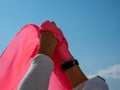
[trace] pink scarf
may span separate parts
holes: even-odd
[[[39,47],[39,36],[40,34],[39,27],[35,25],[31,24],[24,26],[16,35],[6,49],[2,54],[0,57],[0,90],[17,90],[17,88],[20,82],[27,71],[28,70],[33,57],[37,54]],[[64,72],[60,70],[60,67],[56,64],[53,71],[51,76],[48,90],[71,90],[71,86]],[[55,55],[54,53],[53,59],[57,61],[59,58],[56,53]]]

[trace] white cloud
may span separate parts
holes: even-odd
[[[98,75],[103,76],[101,77],[113,78],[120,79],[120,65],[115,65],[113,66],[112,66],[106,69],[98,71],[96,74],[97,75],[90,75],[87,77],[92,77]]]

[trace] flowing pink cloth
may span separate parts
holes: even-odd
[[[33,57],[37,54],[39,47],[40,43],[39,38],[40,33],[39,31],[39,27],[33,24],[29,24],[29,25],[24,26],[16,35],[10,43],[6,49],[2,54],[0,57],[0,90],[17,90],[17,88],[20,82],[27,71],[28,70]],[[60,70],[60,69],[59,65],[56,64],[52,73],[50,80],[50,82],[48,90],[71,90],[71,86],[64,72]],[[54,54],[53,58],[55,62],[56,61],[60,59],[59,58],[57,54]]]

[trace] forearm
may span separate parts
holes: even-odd
[[[68,77],[71,82],[73,88],[87,80],[88,80],[86,76],[84,74],[79,67],[79,66],[76,65],[70,68],[71,69],[66,70],[66,73]]]
[[[82,71],[78,65],[75,65],[69,68],[64,71],[66,74],[69,80],[70,81],[73,88],[87,80],[88,80],[86,76]],[[67,62],[63,60],[61,60],[63,65],[64,64]]]

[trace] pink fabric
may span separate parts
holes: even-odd
[[[37,54],[39,47],[39,34],[40,36],[39,28],[38,26],[31,24],[24,26],[16,35],[6,49],[2,54],[0,57],[0,90],[17,90],[17,88],[20,82],[27,71],[30,65],[32,58]],[[60,66],[59,68],[60,63],[58,62],[59,57],[56,52],[53,57],[55,65],[55,66],[50,79],[49,90],[71,90],[71,86],[64,72],[60,70]]]
[[[56,50],[56,54],[57,52],[59,56],[63,59],[67,61],[70,61],[72,58],[72,56],[68,49],[68,44],[60,28],[58,28],[55,24],[50,22],[51,21],[47,21],[43,22],[40,26],[40,32],[45,31],[53,32],[51,33],[56,37],[58,41],[58,45]]]

